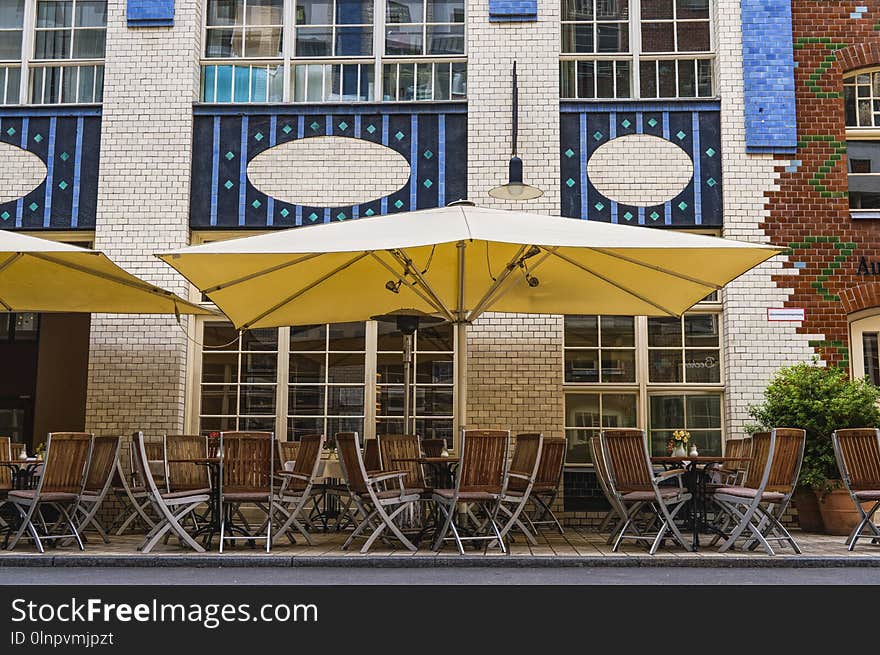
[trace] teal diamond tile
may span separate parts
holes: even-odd
[[[429,159],[431,159],[433,156],[433,152],[429,149],[423,153],[424,158]]]
[[[714,180],[715,179],[711,177],[707,179],[706,183],[709,187],[713,187],[718,183]]]
[[[292,130],[293,129],[289,124],[285,124],[282,130],[285,134],[289,134]]]
[[[652,117],[647,122],[650,127],[655,128],[658,123],[658,121]]]
[[[366,130],[369,134],[373,134],[376,130],[377,129],[373,124],[369,124],[366,129]]]
[[[338,124],[338,128],[342,131],[346,131],[349,126],[347,122],[343,121],[342,121]]]
[[[316,220],[317,220],[318,216],[315,212],[313,212],[308,215],[309,220],[313,222]]]
[[[257,132],[254,136],[255,140],[260,141],[264,138],[263,134],[261,132]]]
[[[317,121],[313,121],[310,125],[310,128],[314,131],[316,131],[320,126],[320,125]]]
[[[341,212],[337,214],[336,218],[340,221],[344,220],[346,217],[345,213]]]
[[[709,147],[705,152],[707,153],[705,154],[711,158],[712,157],[717,153],[716,152],[712,147]]]
[[[593,138],[597,141],[601,140],[603,138],[603,134],[599,131],[597,131],[593,134]]]
[[[9,219],[10,218],[10,214],[6,211],[5,211],[0,214],[0,218],[5,221]]]
[[[433,182],[429,179],[426,179],[423,183],[424,186],[429,189],[433,186]]]
[[[38,133],[34,136],[33,140],[37,143],[40,143],[43,139],[42,135]]]
[[[63,180],[57,185],[63,192],[69,186],[67,182]]]
[[[225,154],[225,158],[230,161],[235,158],[235,154],[233,152],[229,151]]]
[[[628,211],[624,213],[623,216],[626,221],[631,221],[633,217],[633,214],[630,212]]]
[[[401,140],[405,137],[405,134],[400,131],[396,132],[394,136],[395,136],[396,140],[400,141]]]
[[[571,158],[576,153],[570,148],[568,148],[564,153],[567,158]]]
[[[602,211],[605,207],[605,205],[601,202],[597,202],[594,206],[597,211]]]
[[[288,209],[283,207],[279,213],[282,217],[287,218],[287,217],[290,213]]]
[[[59,157],[60,157],[61,160],[66,162],[69,158],[70,157],[68,153],[66,152],[62,152]]]
[[[231,180],[227,180],[224,184],[223,186],[228,190],[232,188],[234,185],[234,184]]]
[[[660,216],[656,211],[652,211],[650,215],[649,213],[649,217],[654,221],[656,221]]]
[[[626,129],[628,129],[632,124],[628,119],[624,119],[621,123],[622,126]]]
[[[373,216],[375,212],[370,208],[371,209],[367,209],[364,213],[365,216]]]
[[[569,188],[573,187],[576,183],[572,178],[568,178],[565,183]]]
[[[394,204],[395,208],[400,209],[405,204],[399,199],[394,202]]]
[[[32,212],[37,210],[39,207],[39,206],[36,202],[32,202],[29,206],[29,208]]]
[[[687,137],[687,134],[680,130],[676,133],[676,137],[680,140],[682,140],[686,135]]]
[[[12,127],[11,127],[5,132],[10,136],[12,136],[16,134],[16,130]]]
[[[688,204],[686,202],[682,201],[677,205],[679,209],[683,211],[687,209],[688,208]]]
[[[255,199],[251,204],[252,207],[256,209],[259,209],[262,203],[261,203],[259,199]]]

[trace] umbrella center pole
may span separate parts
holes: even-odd
[[[403,356],[404,390],[404,434],[414,434],[414,428],[411,432],[412,416],[412,376],[413,354],[413,334],[404,333],[403,337],[404,341]]]

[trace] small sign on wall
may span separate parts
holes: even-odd
[[[174,23],[174,0],[127,0],[127,21],[128,27],[171,27]]]
[[[767,308],[767,321],[805,321],[805,308]]]

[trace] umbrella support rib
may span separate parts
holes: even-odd
[[[502,286],[516,267],[518,262],[528,247],[522,244],[513,257],[506,265],[496,280],[475,306],[468,316],[467,321],[469,323],[473,322],[478,316],[482,314],[486,306],[499,288]]]
[[[302,295],[329,280],[342,271],[348,268],[369,255],[369,252],[363,252],[338,267],[320,279],[313,282],[283,300],[254,318],[242,324],[239,329],[242,330],[250,328],[253,324],[258,322],[280,309]]]
[[[400,282],[404,284],[421,299],[440,313],[443,313],[442,306],[438,305],[433,298],[430,297],[418,288],[417,284],[413,282],[409,282],[390,265],[379,257],[375,252],[371,251],[370,255],[395,277]]]
[[[411,260],[401,248],[396,250],[388,251],[405,269],[416,281],[423,291],[433,299],[449,322],[456,323],[455,317],[433,290],[419,271],[413,267]]]
[[[722,286],[714,283],[705,281],[685,274],[671,271],[652,264],[641,262],[634,258],[616,253],[604,248],[590,248],[590,250],[645,268],[708,287],[714,290],[720,290]]]
[[[324,253],[311,253],[300,258],[277,265],[221,284],[210,287],[204,290],[205,295],[213,292],[226,289],[259,277],[273,273],[309,260],[318,257]]]
[[[140,280],[136,281],[129,280],[97,271],[52,257],[42,253],[30,252],[29,256],[51,263],[63,268],[68,268],[91,276],[110,281],[139,290],[152,292],[158,295],[167,297],[169,301],[173,301],[173,294],[169,291]]]
[[[598,278],[624,292],[652,306],[670,316],[679,317],[679,314],[664,307],[654,302],[640,294],[600,274],[578,262],[556,251],[552,251],[553,255],[582,270]]]

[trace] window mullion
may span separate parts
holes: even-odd
[[[640,0],[634,0],[630,5],[630,49],[632,56],[631,72],[632,78],[632,92],[631,97],[635,100],[641,99],[640,78],[641,35],[640,25],[641,27]]]
[[[294,45],[295,25],[295,0],[284,0],[282,38],[282,46],[283,66],[282,64],[283,83],[282,98],[285,103],[291,102],[293,81],[293,67],[291,62]]]
[[[20,83],[20,95],[19,100],[20,104],[29,104],[30,100],[29,87],[30,89],[30,62],[34,55],[34,50],[36,19],[36,2],[26,2],[23,24]]]
[[[289,389],[290,327],[278,328],[277,341],[278,339],[276,364],[277,368],[276,377],[277,388],[276,393],[276,421],[275,434],[276,438],[282,441],[288,441]]]

